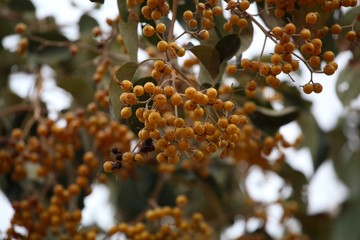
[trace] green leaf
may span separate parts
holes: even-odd
[[[300,110],[296,107],[285,107],[284,109],[280,110],[275,110],[258,106],[257,105],[256,111],[252,114],[250,116],[252,122],[258,127],[267,133],[271,135],[272,135],[276,132],[277,132],[280,127],[297,119],[299,116]]]
[[[352,100],[356,99],[360,94],[360,84],[358,83],[359,79],[360,71],[360,61],[356,61],[358,62],[351,62],[341,71],[337,80],[336,88],[337,94],[344,106],[348,106]],[[342,90],[342,88],[345,84],[347,85],[347,89],[346,90]]]
[[[138,68],[138,64],[135,62],[128,62],[121,66],[115,73],[115,75],[116,79],[120,82],[124,80],[132,80],[137,69]]]
[[[252,23],[248,20],[248,25],[244,30],[243,28],[239,34],[239,36],[241,43],[241,45],[236,54],[237,59],[240,57],[243,52],[249,48],[253,41],[254,31]]]
[[[351,24],[353,23],[354,19],[356,19],[360,11],[360,5],[353,7],[347,11],[345,15],[341,16],[338,23],[342,26],[352,25]],[[360,27],[359,24],[355,24],[354,26],[358,26],[355,30],[355,31],[360,29],[358,28]]]
[[[128,62],[120,67],[116,72],[114,77],[115,79],[110,80],[109,90],[110,110],[112,117],[115,121],[119,121],[119,116],[122,106],[119,100],[119,96],[121,95],[122,91],[121,87],[119,83],[124,80],[132,80],[133,77],[138,67],[138,64],[134,62]]]
[[[286,183],[290,183],[293,190],[290,198],[293,199],[299,203],[299,204],[304,203],[304,186],[309,182],[303,173],[294,169],[286,163],[284,163],[279,173],[280,176],[284,179]],[[302,204],[301,208],[305,208],[304,204]]]
[[[287,105],[294,106],[294,105],[302,109],[303,110],[310,110],[312,103],[308,101],[303,99],[301,95],[298,87],[292,85],[287,82],[285,82],[281,84],[280,85],[276,90],[281,93],[284,97]]]
[[[305,137],[303,144],[310,149],[313,162],[314,170],[315,170],[327,159],[329,150],[329,141],[325,133],[318,125],[314,117],[310,112],[306,111],[302,111],[298,120],[300,126]]]
[[[90,0],[90,2],[100,3],[103,4],[104,2],[104,0]],[[125,0],[124,2],[126,2]]]
[[[360,220],[360,205],[359,200],[357,201],[350,201],[345,203],[342,210],[341,214],[336,218],[332,227],[332,236],[331,240],[343,240],[345,235],[347,240],[356,240],[360,239],[360,229],[358,226],[358,224]]]
[[[33,61],[39,63],[52,64],[56,64],[62,61],[68,60],[71,56],[69,52],[68,47],[46,46],[39,42],[30,40],[28,49],[29,53],[29,58]],[[39,37],[45,40],[54,41],[68,41],[68,39],[58,31],[51,31],[47,32],[35,32],[31,34],[38,37]]]
[[[98,22],[92,17],[87,14],[83,14],[79,20],[79,29],[81,33],[87,32],[91,32],[94,27],[98,26]]]
[[[201,63],[209,73],[212,78],[214,78],[219,74],[220,70],[219,71],[220,59],[220,55],[218,50],[212,47],[204,45],[199,45],[189,48],[189,49],[200,61]],[[201,81],[204,82],[208,82],[206,81]]]
[[[9,6],[12,10],[21,12],[24,11],[24,12],[26,11],[35,12],[35,7],[32,1],[26,0],[12,0],[9,4]]]
[[[153,191],[156,185],[156,182],[159,176],[148,166],[144,167],[136,167],[135,173],[136,178],[130,177],[124,180],[117,180],[113,179],[110,183],[111,192],[111,199],[115,208],[116,206],[116,213],[119,214],[117,217],[120,221],[129,221],[133,220],[143,211],[148,207],[148,200],[151,196],[152,191]]]
[[[92,87],[89,83],[88,79],[87,79],[83,77],[77,77],[69,76],[66,78],[61,78],[57,77],[57,82],[58,86],[62,88],[71,94],[77,103],[81,104],[82,106],[85,105],[90,102],[93,98],[93,91]]]
[[[119,23],[119,27],[120,33],[123,38],[124,44],[128,51],[129,56],[131,61],[137,62],[138,46],[138,36],[137,29],[138,23],[130,14],[128,17],[128,21],[126,22],[121,19],[120,19]]]
[[[359,201],[360,197],[360,189],[359,185],[360,179],[360,175],[358,174],[360,170],[360,151],[354,153],[350,148],[349,150],[348,144],[344,143],[339,154],[333,159],[333,163],[337,174],[342,181],[346,184],[350,191],[350,199]]]
[[[215,49],[217,49],[219,53],[220,56],[219,57],[220,62],[226,61],[233,57],[239,49],[241,45],[241,42],[239,36],[236,34],[230,34],[220,39],[215,46]]]

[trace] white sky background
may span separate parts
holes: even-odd
[[[347,191],[343,184],[338,181],[330,160],[323,164],[314,176],[309,152],[306,148],[299,151],[289,150],[291,160],[288,164],[301,171],[312,180],[308,188],[309,196],[309,212],[334,211],[346,196]],[[335,75],[330,77],[321,75],[318,81],[324,86],[322,94],[307,95],[306,98],[314,102],[312,110],[320,126],[325,130],[329,130],[336,125],[338,116],[342,114],[343,108],[336,95],[335,86],[337,75],[351,56],[346,53],[338,57],[339,68]],[[90,11],[95,5],[88,0],[73,0],[76,6],[72,5],[70,0],[61,1],[33,0],[37,10],[37,14],[39,18],[54,16],[57,22],[64,27],[64,31],[68,38],[75,40],[78,36],[77,28],[73,27],[77,22],[84,11]],[[111,226],[112,219],[105,216],[113,216],[113,212],[110,206],[100,209],[96,206],[105,206],[109,194],[108,189],[98,185],[85,202],[85,206],[83,224],[90,224],[94,221],[104,228]],[[247,181],[250,193],[255,199],[268,202],[278,197],[278,190],[283,183],[281,179],[274,174],[264,174],[255,167],[251,172]],[[60,110],[69,104],[71,100],[68,94],[56,86],[52,70],[45,67],[43,70],[45,75],[50,77],[46,82],[46,92],[51,94],[43,95],[42,99],[53,105],[55,111]],[[106,17],[113,18],[117,15],[117,5],[115,0],[106,0],[104,5],[98,10],[92,10],[90,15],[97,18],[101,27],[107,28],[105,21]],[[0,190],[0,232],[7,229],[13,211]],[[280,217],[279,206],[273,205],[268,209],[271,220],[267,229],[275,236],[280,236],[283,229],[277,222]],[[34,80],[30,77],[16,76],[12,82],[13,90],[20,84],[29,86],[29,88],[22,87],[26,91],[17,93],[23,97],[27,96]],[[259,47],[265,37],[256,30],[254,39],[259,39],[260,43],[255,40],[244,56],[250,57],[257,56]],[[291,123],[280,130],[291,140],[295,139],[300,131],[296,124]],[[224,233],[223,239],[228,239],[239,234],[240,230],[245,228],[244,222],[240,219],[230,230]],[[5,41],[7,46],[14,48],[14,37]],[[305,80],[295,83],[299,85],[306,82],[310,75],[305,74],[301,77]],[[58,95],[55,100],[58,104],[58,99],[64,99],[63,103],[54,105],[52,96]],[[256,227],[258,223],[254,220],[247,228]],[[302,73],[308,73],[305,69]]]

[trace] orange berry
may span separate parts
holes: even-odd
[[[296,31],[296,27],[293,23],[289,23],[285,25],[284,28],[284,32],[289,35],[293,35]]]
[[[189,88],[186,88],[185,93],[185,97],[190,100],[194,98],[197,92],[195,88],[191,87],[187,87]]]
[[[155,32],[155,31],[154,27],[148,24],[143,28],[143,32],[144,36],[149,37],[153,36]]]
[[[147,82],[146,84],[145,82],[144,88],[145,92],[150,93],[148,94],[153,94],[155,90],[155,84],[151,82]]]
[[[309,29],[307,28],[305,28],[301,30],[300,33],[300,37],[305,40],[306,40],[310,39],[311,35],[311,33]]]
[[[346,36],[346,38],[349,42],[353,42],[357,39],[357,35],[355,31],[352,30],[347,32],[345,38]]]
[[[328,65],[325,65],[324,69],[324,73],[327,75],[332,75],[334,74],[336,70],[335,66],[331,64],[326,64]]]
[[[234,103],[231,101],[226,101],[225,103],[224,101],[223,109],[224,107],[225,111],[229,112],[232,111],[234,107]]]
[[[104,172],[109,173],[113,172],[114,168],[113,170],[113,162],[109,161],[106,161],[103,165]]]
[[[23,34],[27,29],[27,25],[24,23],[19,23],[17,24],[16,24],[15,28],[15,32],[19,34]]]
[[[254,80],[250,80],[246,85],[246,89],[249,91],[255,91],[257,86],[256,81]]]
[[[170,101],[172,105],[177,106],[182,104],[183,102],[181,95],[179,93],[175,93],[170,97]]]
[[[144,87],[140,85],[136,85],[133,89],[134,90],[132,90],[134,94],[138,97],[142,96],[144,93]]]
[[[206,40],[204,41],[208,40],[209,36],[209,32],[206,30],[205,29],[201,30],[198,34],[198,37],[202,40]]]
[[[307,14],[305,18],[306,23],[311,24],[309,25],[313,25],[316,24],[318,21],[318,17],[317,13],[311,12]]]
[[[316,94],[317,92],[317,94],[322,92],[323,88],[323,86],[319,83],[315,83],[313,86],[314,89],[313,90]]]
[[[276,65],[280,63],[282,59],[282,58],[280,54],[274,53],[271,57],[271,63]]]
[[[161,52],[165,52],[168,48],[168,43],[166,41],[162,40],[158,42],[157,45],[157,49]]]
[[[213,99],[217,97],[217,90],[214,88],[208,88],[207,91],[207,93],[206,93],[208,97],[208,98]]]
[[[193,17],[193,13],[189,10],[188,10],[184,12],[183,15],[184,20],[187,21],[191,20]]]
[[[121,117],[125,118],[126,119],[130,118],[132,114],[132,111],[130,107],[124,107],[121,111]]]
[[[281,37],[283,33],[282,29],[279,27],[274,27],[271,32],[272,32],[273,36],[276,37]]]
[[[334,60],[335,58],[335,54],[331,51],[325,51],[323,54],[323,60],[327,61],[325,62],[330,62]]]
[[[156,31],[161,34],[165,33],[166,29],[166,25],[163,23],[158,23],[156,26]]]
[[[226,71],[229,75],[234,75],[237,71],[237,69],[235,65],[231,64],[227,66]]]
[[[341,32],[342,28],[339,24],[333,24],[330,29],[333,35],[334,34],[339,34]]]
[[[305,94],[309,94],[313,92],[314,88],[313,84],[309,83],[305,84],[303,87],[303,91]]]
[[[216,16],[221,16],[222,14],[222,8],[219,6],[214,6],[212,9],[213,15]]]
[[[123,91],[127,92],[130,91],[133,87],[133,85],[131,81],[127,80],[123,80],[120,85],[121,85],[121,89],[122,87]]]

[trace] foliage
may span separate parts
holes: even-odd
[[[15,53],[0,45],[1,120],[0,125],[0,185],[15,210],[10,227],[4,235],[8,239],[106,239],[123,233],[129,239],[219,239],[222,231],[240,217],[247,221],[253,218],[261,220],[261,227],[253,232],[247,232],[238,239],[273,239],[266,230],[268,218],[266,209],[273,204],[278,204],[283,210],[281,221],[285,228],[282,239],[360,239],[360,232],[356,225],[360,217],[359,158],[359,111],[353,108],[352,101],[359,97],[360,85],[356,83],[359,70],[360,16],[357,0],[281,1],[265,0],[251,1],[217,0],[195,1],[136,0],[118,1],[119,17],[105,20],[112,30],[104,33],[95,19],[85,13],[78,22],[80,37],[75,41],[69,41],[52,18],[37,19],[32,1],[9,0],[0,2],[0,41],[15,33],[21,36]],[[315,171],[328,158],[332,158],[338,177],[349,187],[350,195],[335,217],[326,212],[313,215],[307,213],[306,189],[310,180],[289,165],[285,149],[305,146],[310,149]],[[338,67],[334,55],[349,50],[353,57],[337,79],[337,93],[344,106],[345,115],[331,132],[325,132],[319,127],[311,112],[311,103],[304,99],[302,94],[321,93],[327,75],[333,75]],[[110,188],[118,224],[108,229],[102,229],[98,226],[81,226],[81,214],[85,197],[90,194],[94,184],[105,184]],[[255,201],[249,193],[245,182],[250,171],[256,167],[267,173],[273,173],[282,178],[291,189],[289,196],[281,197],[270,203]],[[45,65],[54,69],[57,86],[70,93],[73,99],[71,106],[52,117],[41,96],[47,76],[41,71]],[[17,72],[35,76],[34,91],[26,98],[20,98],[10,88],[10,80]],[[278,130],[294,120],[302,128],[302,135],[292,144]],[[242,56],[254,40],[254,30],[264,34],[257,59],[247,59]],[[286,223],[294,219],[302,225],[301,232],[292,232]],[[310,73],[310,79],[301,82],[300,67]],[[276,44],[270,56],[264,53],[269,41]],[[147,52],[146,60],[139,62],[139,47]],[[248,8],[255,4],[259,14],[251,14]],[[192,40],[186,44],[180,44],[186,36]],[[174,31],[176,21],[183,29]],[[90,0],[94,2],[106,4],[103,0]],[[268,96],[269,88],[275,93]],[[19,226],[26,231],[17,231]]]

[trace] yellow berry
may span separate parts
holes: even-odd
[[[300,35],[302,39],[307,40],[311,37],[311,33],[309,29],[307,28],[305,28],[300,31]]]
[[[142,96],[144,93],[144,87],[140,85],[136,85],[133,89],[134,90],[132,90],[134,94],[138,97]]]
[[[224,101],[223,109],[224,107],[225,111],[229,112],[232,111],[234,107],[234,103],[231,101],[226,101],[225,103]]]
[[[157,49],[161,52],[165,52],[168,48],[168,43],[166,41],[162,40],[158,42],[157,45]]]
[[[335,58],[335,54],[331,51],[325,51],[323,54],[323,60],[327,61],[325,62],[330,62],[334,60]]]
[[[163,23],[158,23],[156,26],[156,31],[161,34],[165,33],[166,31],[166,25]]]
[[[121,114],[120,112],[122,118],[129,119],[127,118],[131,117],[132,113],[132,111],[130,107],[124,107],[123,109],[122,107]]]
[[[226,128],[228,125],[228,119],[224,117],[220,117],[222,118],[219,118],[217,123],[218,127],[222,129],[226,129]]]
[[[155,90],[155,86],[154,83],[150,82],[146,82],[148,83],[145,83],[144,88],[145,92],[150,93],[148,94],[153,94]]]
[[[217,97],[217,90],[214,88],[208,88],[206,93],[208,97],[209,98],[213,99]]]
[[[184,195],[181,195],[177,196],[176,200],[176,204],[177,206],[182,208],[185,207],[186,203],[187,205],[188,200],[186,196]]]
[[[194,98],[197,92],[195,88],[191,87],[187,87],[189,88],[186,88],[185,93],[185,97],[190,100]]]
[[[131,81],[127,80],[123,80],[120,85],[121,85],[121,89],[122,87],[123,91],[127,92],[130,91],[133,87],[133,85]]]
[[[148,117],[148,119],[147,117],[148,121],[152,124],[158,124],[160,122],[161,118],[161,116],[159,112],[151,112]]]
[[[155,32],[154,26],[153,28],[152,26],[148,24],[143,28],[143,32],[144,36],[149,37],[153,36]]]
[[[113,170],[113,162],[109,161],[106,161],[103,165],[104,172],[109,173],[113,172],[114,168]]]
[[[183,15],[184,20],[187,21],[191,20],[193,17],[193,13],[189,10],[188,10],[184,12]]]
[[[206,30],[205,29],[201,30],[198,34],[198,37],[202,40],[206,40],[204,41],[208,40],[209,36],[209,32]]]
[[[177,106],[182,104],[183,102],[181,95],[178,93],[174,93],[170,98],[170,103],[171,101],[172,105]]]

